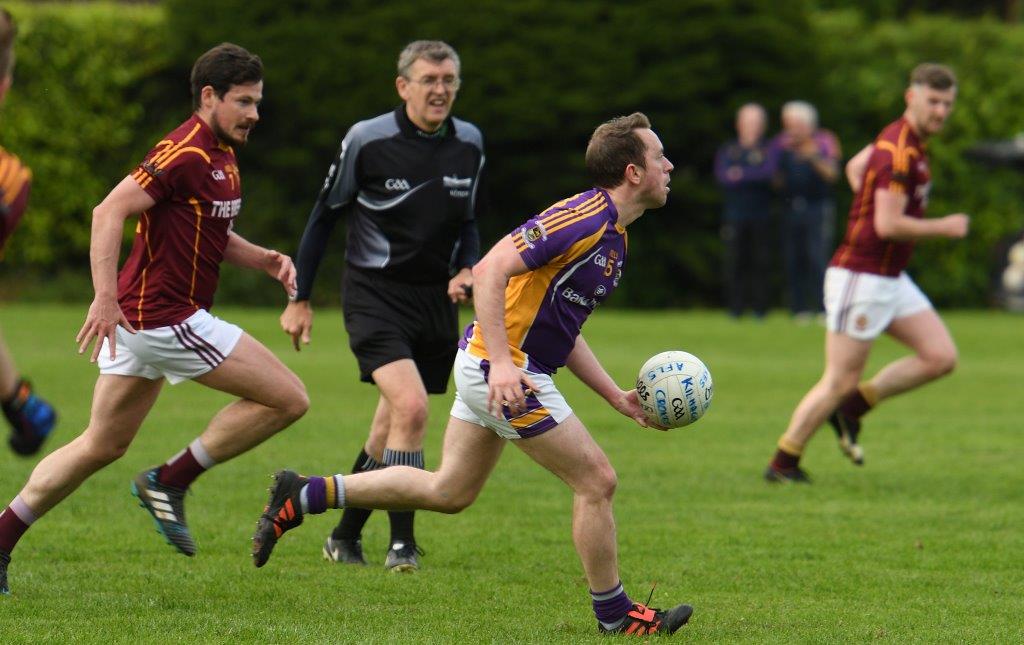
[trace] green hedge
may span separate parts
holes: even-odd
[[[66,268],[87,272],[91,209],[131,168],[132,160],[151,146],[154,129],[147,115],[146,103],[155,100],[156,87],[149,84],[167,69],[168,61],[163,13],[152,6],[77,5],[13,3],[6,5],[19,25],[14,86],[3,109],[0,143],[20,156],[35,172],[30,209],[6,252],[5,265],[28,266],[50,273]]]
[[[954,65],[961,78],[961,97],[947,132],[930,146],[935,182],[930,213],[965,211],[975,216],[968,241],[921,243],[912,268],[938,304],[983,305],[991,245],[1002,235],[1022,225],[1020,177],[967,163],[960,154],[971,143],[1024,130],[1018,106],[1024,81],[1016,72],[1024,45],[1023,28],[990,21],[917,16],[905,21],[864,19],[857,11],[814,11],[808,2],[777,3],[766,0],[691,0],[685,3],[528,0],[478,0],[470,12],[462,1],[370,1],[168,0],[164,6],[13,3],[9,7],[21,26],[15,88],[3,110],[0,143],[22,156],[36,174],[30,212],[9,248],[3,271],[28,267],[42,275],[35,294],[57,294],[69,274],[87,286],[90,210],[160,136],[189,114],[188,71],[196,56],[218,41],[231,40],[260,53],[266,64],[265,105],[250,144],[239,152],[246,190],[239,232],[257,242],[293,253],[327,165],[348,125],[396,106],[394,62],[400,47],[413,38],[444,38],[462,53],[464,82],[455,113],[480,125],[486,137],[491,178],[491,214],[480,224],[485,245],[529,215],[586,184],[581,157],[589,133],[599,121],[638,109],[649,113],[676,167],[669,206],[650,213],[631,230],[629,275],[613,302],[641,306],[717,304],[720,289],[718,219],[721,198],[710,174],[713,151],[731,132],[734,109],[746,100],[761,100],[774,115],[785,100],[804,97],[817,103],[824,124],[838,133],[848,154],[857,150],[900,113],[907,71],[919,60],[938,59]],[[258,274],[227,269],[222,284],[222,300],[279,303],[279,294]],[[338,230],[332,256],[320,273],[317,299],[334,303],[344,231]],[[850,198],[840,189],[840,212]]]
[[[677,167],[669,206],[649,215],[633,229],[629,273],[614,301],[653,307],[713,301],[718,293],[717,190],[708,182],[710,160],[723,125],[731,122],[733,107],[754,95],[776,104],[812,79],[801,62],[812,58],[806,13],[801,2],[695,0],[685,3],[642,0],[617,5],[603,1],[477,0],[470,11],[462,0],[419,0],[282,3],[272,0],[223,0],[210,6],[204,0],[170,0],[167,6],[172,31],[179,34],[177,64],[184,67],[208,44],[231,38],[261,54],[267,68],[263,120],[242,160],[247,193],[241,231],[294,250],[312,201],[343,133],[354,122],[389,110],[399,102],[394,90],[395,60],[402,46],[416,38],[444,38],[461,52],[464,83],[454,112],[482,127],[487,146],[492,212],[480,225],[485,246],[530,215],[588,185],[582,167],[584,147],[593,128],[605,119],[639,109],[649,114]],[[339,252],[320,273],[318,293],[334,302]],[[340,231],[333,248],[343,245]]]

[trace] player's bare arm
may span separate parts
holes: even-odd
[[[464,267],[449,281],[447,292],[449,299],[454,303],[465,303],[469,301],[472,292],[473,276],[471,267]]]
[[[860,151],[849,160],[845,167],[845,174],[851,190],[855,193],[859,192],[872,152],[874,148],[873,144],[869,144]]]
[[[910,240],[928,237],[947,237],[957,239],[966,236],[969,224],[969,218],[966,214],[958,213],[935,219],[921,219],[908,216],[904,213],[909,201],[907,194],[879,188],[874,194],[875,206],[875,214],[874,223],[876,231],[880,238],[891,240]]]
[[[612,407],[624,415],[633,419],[640,425],[645,427],[649,425],[647,419],[640,406],[635,389],[627,391],[621,389],[603,367],[581,334],[577,337],[572,351],[567,358],[566,365],[571,372],[585,384],[607,401]]]
[[[224,255],[224,260],[234,265],[263,271],[281,283],[289,297],[293,296],[296,291],[296,269],[290,257],[277,251],[259,246],[248,241],[232,231],[228,235],[228,240]]]
[[[117,268],[125,220],[152,207],[156,202],[129,175],[121,181],[93,211],[90,248],[90,262],[95,295],[85,321],[76,338],[80,354],[84,353],[92,341],[96,340],[89,362],[97,361],[103,339],[107,339],[111,360],[116,357],[116,329],[118,325],[133,333],[135,331],[122,312],[117,300]]]
[[[513,363],[508,346],[508,339],[505,323],[505,293],[510,277],[528,272],[528,268],[516,250],[511,236],[506,236],[494,246],[472,270],[474,281],[474,298],[476,317],[484,339],[491,366],[489,376],[489,411],[496,417],[501,417],[503,404],[507,404],[513,411],[526,408],[523,386],[537,391],[536,385]]]

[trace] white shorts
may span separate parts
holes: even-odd
[[[872,340],[885,331],[893,320],[909,316],[932,308],[931,302],[904,271],[896,278],[861,272],[854,272],[843,268],[829,267],[825,273],[824,296],[828,330],[845,334],[857,340]]]
[[[457,392],[450,414],[459,419],[491,429],[501,437],[512,440],[537,436],[551,429],[569,417],[572,411],[548,374],[524,371],[538,388],[538,392],[527,395],[527,411],[513,417],[507,408],[503,408],[505,414],[501,420],[488,413],[489,387],[487,381],[489,365],[460,348],[454,363],[454,375]]]
[[[174,325],[139,331],[133,334],[118,326],[116,333],[116,358],[111,361],[105,338],[98,359],[101,374],[136,376],[153,380],[165,377],[172,385],[203,375],[221,364],[234,348],[243,333],[241,328],[213,316],[205,310],[199,310],[183,322]]]

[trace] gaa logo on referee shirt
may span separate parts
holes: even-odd
[[[385,181],[385,189],[389,191],[408,191],[411,187],[408,180],[399,178],[390,178]]]

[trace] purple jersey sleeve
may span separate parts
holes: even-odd
[[[575,244],[592,236],[604,228],[608,221],[603,207],[596,211],[576,208],[570,209],[552,209],[541,215],[530,219],[516,229],[511,234],[517,250],[528,267],[533,270],[550,263],[567,254]]]

